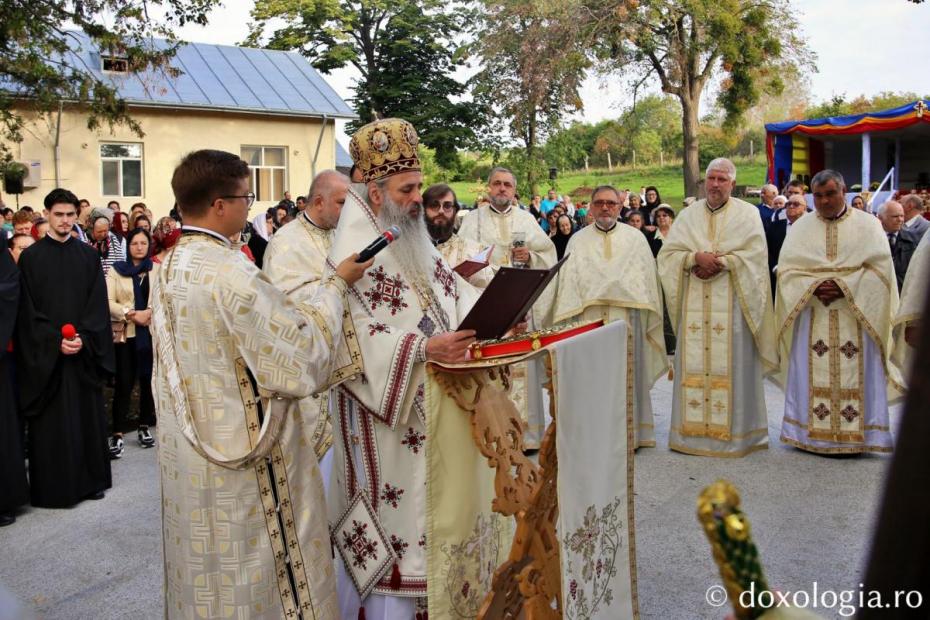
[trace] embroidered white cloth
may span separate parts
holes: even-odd
[[[889,452],[892,444],[887,404],[901,396],[902,382],[898,369],[891,361],[892,321],[898,309],[898,296],[888,242],[879,222],[870,215],[851,208],[837,219],[827,220],[814,213],[799,219],[786,239],[779,258],[776,311],[782,374],[787,374],[786,404],[781,441],[802,449],[819,453]],[[825,280],[835,281],[845,296],[826,306],[812,294]]]
[[[737,457],[767,447],[767,416],[762,387],[762,377],[777,366],[767,249],[764,232],[756,207],[731,197],[726,204],[712,211],[702,199],[680,213],[658,255],[657,262],[669,314],[678,339],[675,357],[674,391],[669,446],[673,450],[695,455]],[[723,271],[704,281],[691,272],[696,252],[715,252],[724,265]]]
[[[377,255],[374,266],[347,293],[353,327],[343,327],[357,335],[364,374],[342,385],[330,395],[334,430],[334,476],[327,499],[331,525],[337,521],[358,493],[365,493],[397,559],[397,579],[392,568],[383,575],[364,604],[366,608],[376,596],[419,598],[427,596],[425,446],[427,439],[423,359],[417,359],[429,336],[456,328],[477,297],[477,291],[455,273],[432,246],[422,274],[407,273],[395,253],[397,245],[392,245]],[[332,266],[369,243],[380,231],[375,214],[352,185],[347,195],[328,261]],[[343,616],[354,618],[359,609],[342,607]],[[340,600],[352,605],[354,598],[340,595]]]
[[[334,619],[339,617],[322,482],[312,447],[313,422],[300,415],[295,402],[328,385],[332,367],[333,333],[338,333],[344,305],[344,282],[331,280],[317,289],[310,306],[291,302],[234,246],[206,234],[183,235],[160,269],[152,287],[152,340],[157,354],[152,378],[158,419],[158,458],[161,474],[166,618],[216,617]]]
[[[272,237],[265,252],[262,269],[275,286],[294,301],[299,303],[314,294],[322,281],[327,256],[332,243],[333,231],[321,229],[310,222],[302,212],[297,218],[284,226]],[[333,441],[329,413],[328,390],[299,401],[298,407],[308,423],[316,419],[313,439],[315,452],[320,460],[329,450]],[[324,474],[324,485],[328,486],[328,477]]]
[[[554,322],[602,320],[606,323],[624,319],[632,328],[636,360],[634,404],[635,416],[635,447],[655,446],[654,421],[649,391],[657,379],[668,372],[669,367],[663,335],[663,304],[656,264],[644,235],[630,225],[617,224],[609,231],[603,231],[596,225],[590,225],[574,234],[567,246],[568,259],[558,274],[558,292],[554,306]]]
[[[604,327],[555,344],[550,348],[557,405],[556,427],[558,466],[559,537],[561,558],[563,617],[569,619],[602,619],[633,618],[638,615],[633,504],[633,437],[631,331],[625,321],[617,321]],[[626,380],[617,381],[618,374]]]

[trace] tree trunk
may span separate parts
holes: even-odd
[[[527,163],[527,177],[526,181],[530,197],[537,192],[535,174],[535,155],[536,133],[536,126],[537,122],[535,109],[530,117],[526,143]]]
[[[688,92],[683,92],[679,97],[682,107],[683,147],[683,169],[685,196],[699,197],[699,182],[701,178],[699,158],[698,131],[699,126],[698,117],[698,112],[700,92],[693,99]]]

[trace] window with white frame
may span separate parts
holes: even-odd
[[[135,143],[102,143],[100,147],[102,191],[103,196],[116,196],[139,197],[143,196],[143,148],[141,144]]]
[[[286,147],[280,146],[241,146],[241,158],[249,164],[251,170],[250,183],[250,191],[254,192],[258,201],[271,201],[276,202],[282,199],[286,188],[287,170]]]

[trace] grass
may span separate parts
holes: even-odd
[[[589,199],[588,191],[598,185],[609,184],[619,188],[638,191],[641,186],[657,186],[663,202],[670,204],[676,210],[682,206],[684,195],[683,176],[680,163],[661,166],[615,169],[612,173],[606,169],[573,171],[567,172],[559,177],[555,183],[555,189],[561,194],[570,193],[575,201]],[[737,185],[760,186],[765,183],[767,164],[763,158],[757,157],[751,160],[747,158],[733,160],[737,167]],[[484,191],[485,185],[484,181],[476,182],[456,182],[451,184],[459,200],[466,204],[473,204],[478,194]],[[549,186],[547,180],[538,189],[543,196]],[[582,194],[576,196],[574,192],[580,188],[589,188]],[[527,197],[521,197],[521,202],[528,203]]]

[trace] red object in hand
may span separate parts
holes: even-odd
[[[69,323],[62,326],[61,330],[61,334],[64,339],[69,340],[74,339],[77,335],[76,328],[71,324]]]

